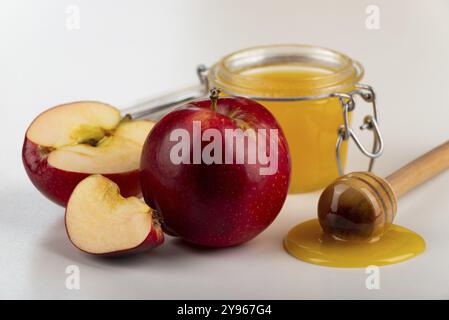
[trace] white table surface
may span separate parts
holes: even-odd
[[[397,222],[420,233],[427,240],[427,251],[415,260],[380,268],[380,290],[367,290],[365,269],[339,269],[314,266],[292,258],[282,249],[282,238],[293,225],[314,216],[319,193],[290,196],[278,218],[266,231],[248,244],[224,250],[204,251],[191,248],[174,239],[168,239],[164,246],[149,253],[121,260],[102,260],[79,252],[68,242],[63,225],[63,209],[46,200],[29,182],[22,165],[20,153],[25,129],[32,119],[45,108],[67,101],[94,99],[125,107],[143,98],[196,82],[194,70],[198,63],[211,64],[225,54],[244,47],[275,43],[305,43],[335,48],[362,62],[367,70],[364,82],[374,85],[378,92],[381,124],[386,142],[385,153],[375,168],[378,174],[385,175],[449,137],[449,1],[426,1],[236,1],[130,1],[52,0],[28,1],[8,0],[0,3],[0,105],[1,109],[0,248],[0,298],[261,298],[290,299],[313,298],[449,298],[449,172],[445,173],[400,200]],[[380,10],[380,30],[369,30],[365,27],[366,5],[377,4]],[[65,286],[67,265],[76,265],[81,269],[80,290],[68,290]],[[66,29],[67,7],[73,4],[80,8],[80,30]],[[351,148],[351,169],[363,169],[366,161]],[[356,111],[358,120],[364,115],[362,107]]]

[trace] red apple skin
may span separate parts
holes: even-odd
[[[210,99],[193,102],[168,114],[155,125],[147,138],[143,148],[141,160],[141,176],[142,192],[147,204],[161,213],[163,220],[162,229],[170,234],[174,234],[193,244],[210,247],[227,247],[243,243],[255,237],[270,225],[279,213],[287,196],[290,177],[290,159],[287,142],[281,128],[269,111],[255,101],[239,97],[218,98],[217,112],[210,110]],[[192,138],[192,121],[201,120],[202,131],[212,127],[219,130],[224,138],[224,128],[234,129],[238,127],[232,118],[227,115],[231,112],[235,112],[234,116],[245,121],[250,128],[278,129],[279,140],[278,155],[278,171],[272,175],[261,176],[259,172],[260,164],[235,164],[236,151],[234,154],[234,164],[186,164],[174,165],[170,159],[170,149],[178,142],[171,142],[169,138],[172,130],[179,128],[186,129]],[[223,157],[225,148],[223,141]]]
[[[44,195],[49,199],[59,205],[66,207],[71,194],[78,183],[91,174],[84,173],[65,171],[51,166],[47,161],[47,156],[40,151],[40,147],[25,136],[22,152],[22,160],[28,176],[35,187]],[[138,169],[130,172],[113,174],[101,174],[104,176],[117,183],[124,197],[135,196],[141,194],[140,181],[140,173]]]
[[[160,226],[153,226],[145,240],[140,244],[136,247],[117,251],[114,252],[102,253],[101,254],[88,252],[82,249],[75,245],[75,244],[70,237],[67,227],[66,217],[67,213],[65,211],[65,220],[64,218],[65,224],[66,232],[69,239],[73,246],[85,253],[91,254],[96,256],[109,257],[115,257],[145,252],[160,245],[164,242],[164,234]]]

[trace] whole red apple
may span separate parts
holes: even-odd
[[[290,158],[286,139],[278,123],[269,111],[257,102],[241,97],[228,97],[218,98],[217,91],[212,91],[211,98],[190,103],[168,114],[155,125],[144,143],[141,160],[141,180],[142,192],[146,202],[161,213],[163,230],[170,234],[176,235],[191,243],[212,247],[225,247],[240,244],[255,237],[271,224],[280,211],[287,196],[290,176]],[[243,140],[238,140],[242,132],[246,133]],[[253,153],[256,145],[257,152]]]

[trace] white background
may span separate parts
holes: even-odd
[[[224,250],[197,250],[171,239],[158,249],[143,255],[112,261],[91,257],[76,250],[67,239],[63,223],[63,209],[47,201],[28,181],[20,157],[23,136],[27,126],[38,113],[51,106],[73,100],[94,99],[125,107],[143,98],[196,82],[195,67],[198,63],[211,64],[225,54],[248,46],[277,43],[306,43],[337,49],[362,62],[366,69],[365,82],[374,86],[378,92],[381,123],[387,145],[383,156],[375,168],[378,174],[385,175],[449,137],[449,1],[260,1],[206,1],[86,1],[35,1],[3,0],[0,5],[0,54],[1,160],[0,193],[0,298],[340,298],[449,298],[449,173],[445,173],[400,200],[397,222],[418,232],[426,239],[428,248],[424,254],[408,262],[381,268],[381,290],[369,290],[365,288],[366,270],[325,268],[304,263],[289,256],[282,248],[282,238],[292,226],[315,215],[318,193],[289,197],[278,219],[261,235],[245,245]],[[81,290],[67,290],[65,268],[72,264],[79,266],[81,273]],[[367,30],[365,8],[372,3],[380,7],[380,30]],[[71,31],[66,28],[67,6],[74,4],[80,8],[80,29]],[[362,169],[366,161],[351,148],[351,168]],[[360,107],[356,112],[360,119],[366,109]]]

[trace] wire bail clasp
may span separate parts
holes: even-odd
[[[376,101],[375,93],[372,87],[368,85],[360,84],[356,85],[356,90],[346,93],[336,93],[331,96],[338,97],[343,110],[343,124],[338,129],[338,137],[336,145],[336,158],[339,174],[344,176],[344,172],[341,157],[341,148],[343,141],[349,140],[351,138],[362,153],[370,159],[368,171],[372,171],[375,159],[381,156],[383,152],[384,145],[381,133],[378,125]],[[372,106],[372,115],[365,116],[363,123],[359,128],[363,130],[367,129],[373,131],[373,143],[371,152],[366,149],[362,144],[354,131],[351,127],[349,121],[349,113],[355,109],[355,103],[354,96],[359,95],[366,102],[370,103]]]

